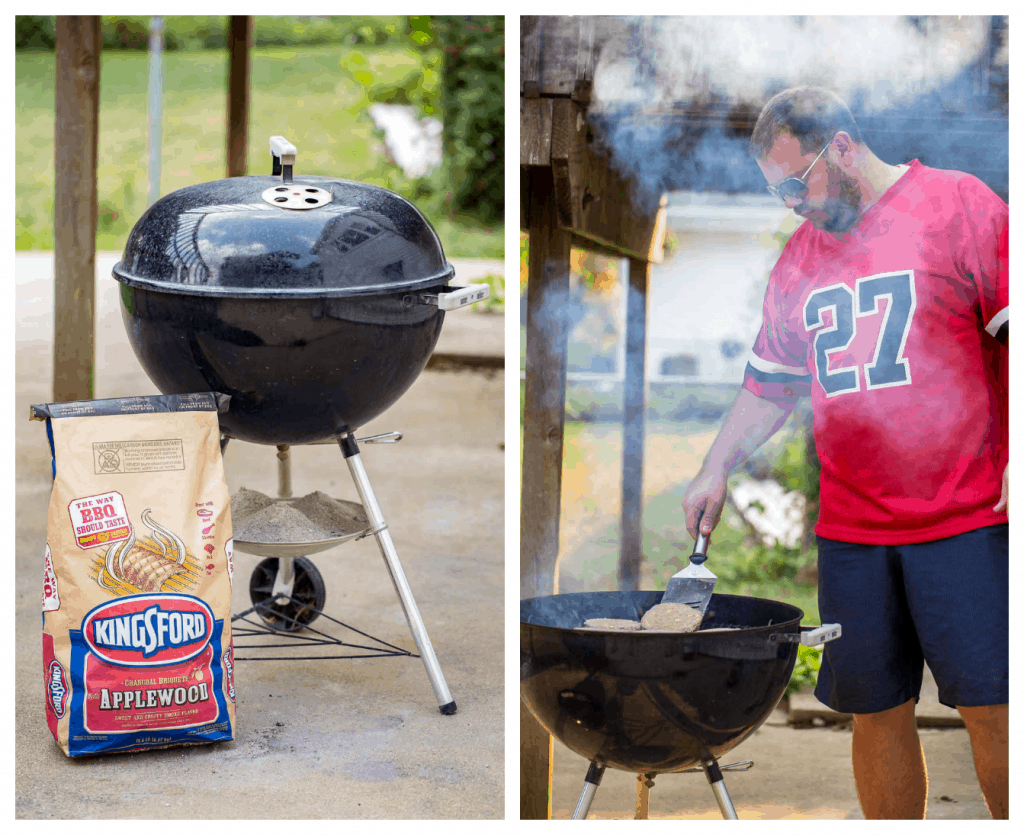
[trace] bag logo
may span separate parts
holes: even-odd
[[[94,654],[104,661],[121,666],[154,666],[176,664],[198,656],[210,642],[214,625],[213,610],[203,601],[192,596],[175,594],[147,594],[120,598],[96,607],[84,619],[82,629],[86,642]]]
[[[52,660],[49,665],[47,672],[47,688],[48,702],[58,719],[63,718],[67,707],[68,697],[67,674],[59,662]]]

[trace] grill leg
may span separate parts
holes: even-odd
[[[649,820],[649,799],[650,789],[653,788],[654,782],[655,772],[637,773],[637,787],[636,806],[634,819],[639,820]]]
[[[447,686],[394,545],[352,435],[341,440],[342,450],[371,527],[395,588],[442,714],[448,715],[456,713],[457,707]]]
[[[724,820],[739,820],[724,782],[724,778],[716,760],[712,757],[709,761],[702,763],[705,773],[713,791]]]
[[[277,456],[279,460],[278,471],[278,492],[279,498],[292,498],[291,471],[289,449],[289,445],[277,445]]]
[[[573,820],[585,820],[588,814],[595,794],[605,771],[605,767],[592,762],[586,775],[583,789],[572,817]]]

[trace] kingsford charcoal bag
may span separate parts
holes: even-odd
[[[53,485],[49,507],[43,583],[43,663],[47,724],[65,755],[78,756],[232,740],[235,716],[230,608],[232,564],[232,536],[229,493],[224,477],[219,439],[218,409],[227,409],[227,396],[204,393],[33,405],[33,419],[45,420],[53,457]]]

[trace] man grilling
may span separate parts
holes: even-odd
[[[958,709],[969,733],[979,782],[993,818],[1008,818],[1008,205],[970,174],[928,168],[919,162],[889,166],[869,150],[848,107],[830,91],[805,87],[786,90],[769,100],[759,116],[749,147],[773,194],[807,221],[792,235],[772,272],[763,305],[763,323],[746,365],[743,387],[683,501],[689,533],[710,533],[721,517],[729,472],[779,429],[801,395],[812,397],[815,443],[821,463],[821,511],[816,525],[821,620],[842,624],[843,636],[826,645],[815,696],[834,710],[853,714],[852,760],[859,799],[866,819],[925,817],[927,774],[914,716],[925,661],[933,673],[942,703]]]

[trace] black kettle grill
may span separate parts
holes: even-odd
[[[302,543],[234,541],[239,550],[267,557],[254,571],[249,592],[254,610],[276,634],[299,632],[321,615],[326,595],[321,574],[305,556],[353,539],[374,535],[385,561],[442,713],[456,711],[361,458],[355,430],[385,411],[411,386],[427,363],[439,337],[445,313],[488,298],[489,286],[450,287],[454,272],[431,225],[413,205],[398,195],[377,186],[320,176],[294,176],[297,149],[282,136],[271,137],[272,175],[239,177],[198,184],[175,191],[154,203],[134,226],[113,276],[120,284],[121,309],[129,340],[145,372],[164,394],[216,391],[230,395],[230,409],[219,417],[223,448],[231,439],[278,446],[280,503],[291,499],[290,444],[339,443],[361,501],[360,523],[339,537]],[[397,431],[360,440],[393,444],[403,437]]]
[[[737,818],[720,772],[751,767],[749,762],[720,767],[717,760],[750,736],[770,715],[782,697],[795,667],[798,644],[814,645],[838,638],[842,631],[836,623],[813,629],[800,628],[803,611],[791,605],[761,598],[713,594],[700,631],[688,633],[582,629],[583,621],[597,617],[637,620],[662,599],[663,591],[566,593],[520,601],[521,698],[537,720],[551,734],[591,763],[573,819],[585,817],[607,766],[647,776],[680,771],[705,771],[724,818]]]
[[[224,179],[183,188],[156,201],[135,225],[112,275],[121,283],[121,306],[128,337],[145,371],[164,394],[215,390],[231,395],[231,407],[220,423],[224,436],[264,444],[309,443],[345,436],[386,410],[410,387],[424,367],[440,335],[445,312],[488,298],[489,287],[450,288],[454,272],[431,225],[409,201],[381,187],[318,176],[293,177],[296,148],[281,137],[271,138],[274,175]]]

